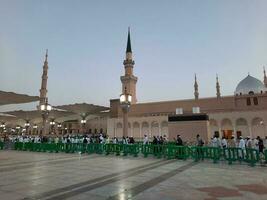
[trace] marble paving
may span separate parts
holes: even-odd
[[[246,165],[240,165],[214,164],[210,162],[202,162],[196,163],[191,160],[184,161],[137,157],[138,158],[111,155],[107,156],[94,154],[90,155],[85,154],[83,155],[76,154],[23,152],[15,151],[0,151],[0,199],[3,200],[53,200],[70,199],[85,200],[89,199],[102,200],[106,199],[115,200],[123,200],[130,199],[139,200],[143,199],[164,200],[186,199],[207,200],[235,200],[248,199],[267,200],[267,167],[250,167]]]

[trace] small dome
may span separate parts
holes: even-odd
[[[249,75],[241,81],[239,83],[236,88],[235,93],[237,95],[246,95],[251,93],[254,94],[265,93],[267,90],[267,89],[263,83],[259,80]]]

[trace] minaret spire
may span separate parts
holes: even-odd
[[[48,62],[48,49],[46,49],[45,62]]]
[[[218,76],[216,73],[216,94],[217,98],[220,98],[221,97],[220,86],[218,78]]]
[[[128,35],[127,42],[126,53],[132,53],[131,45],[130,32],[130,27],[128,27]]]
[[[197,78],[197,77],[195,73],[195,77],[194,90],[194,94],[196,101],[199,97],[198,87]]]
[[[131,44],[130,31],[130,26],[128,29],[128,33],[126,51],[126,57],[123,63],[124,64],[125,72],[124,76],[121,76],[122,88],[122,93],[126,93],[125,92],[132,95],[132,102],[134,105],[137,101],[136,96],[136,85],[138,78],[135,76],[134,75],[133,70],[135,62],[134,62],[132,54]],[[126,92],[125,90],[126,87]]]
[[[45,60],[44,63],[43,68],[42,79],[40,93],[40,105],[42,105],[46,103],[47,95],[47,87],[48,71],[48,50],[46,50]]]
[[[264,78],[264,82],[263,80],[265,87],[267,87],[267,78],[265,68],[265,66],[263,66]]]

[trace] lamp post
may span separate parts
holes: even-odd
[[[42,116],[43,122],[43,133],[41,134],[46,135],[46,126],[49,113],[52,109],[52,106],[48,104],[48,100],[46,98],[45,104],[40,105],[40,108]]]
[[[123,114],[123,136],[126,137],[128,136],[128,114],[130,107],[132,99],[132,96],[131,95],[127,93],[126,89],[125,87],[124,93],[120,95],[120,102]]]
[[[82,130],[83,134],[85,133],[85,129],[86,119],[84,117],[81,121],[82,126]]]
[[[22,128],[18,125],[17,127],[16,125],[17,134],[21,133],[20,132],[20,128]]]
[[[56,123],[53,118],[50,122],[51,130],[51,132],[54,132],[54,128]]]
[[[58,123],[57,127],[59,135],[60,134],[62,134],[62,130],[61,127],[62,129],[62,124],[60,123]]]
[[[29,120],[26,120],[26,124],[25,122],[24,126],[26,130],[26,134],[28,134],[28,132],[30,125]]]
[[[33,126],[33,134],[37,134],[36,133],[38,127],[35,123]]]
[[[1,124],[0,125],[1,132],[2,134],[5,130],[5,126],[6,127],[4,122]]]

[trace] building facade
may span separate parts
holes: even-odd
[[[133,82],[132,80],[127,82],[133,84],[129,86],[125,82],[126,78],[121,78],[122,84],[122,88],[127,87],[134,88],[134,90],[127,90],[128,93],[132,95],[134,100],[129,111],[128,135],[137,138],[143,138],[145,134],[151,137],[156,136],[165,135],[170,138],[176,137],[176,133],[181,135],[189,140],[195,140],[193,136],[188,137],[188,132],[195,130],[195,135],[199,134],[198,129],[194,130],[192,126],[186,131],[182,133],[170,129],[169,116],[177,115],[182,116],[189,115],[193,116],[199,114],[206,114],[208,117],[206,133],[201,133],[207,141],[214,135],[224,136],[229,138],[233,135],[237,137],[240,136],[263,137],[267,136],[267,80],[265,70],[264,71],[264,80],[263,82],[249,75],[242,80],[237,86],[233,96],[222,96],[220,90],[220,85],[217,75],[215,87],[217,96],[209,98],[199,98],[198,84],[196,75],[195,74],[194,93],[194,99],[141,103],[137,103],[135,85],[137,81],[137,77],[133,76],[134,73],[133,68],[134,61],[133,60],[132,50],[128,51],[131,46],[130,33],[128,33],[128,37],[126,55],[125,76],[134,77]],[[123,125],[122,116],[122,112],[119,99],[112,99],[110,102],[110,116],[107,121],[107,131],[109,136],[122,137]]]

